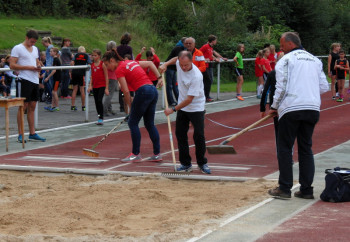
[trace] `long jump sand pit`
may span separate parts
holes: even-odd
[[[275,186],[275,182],[262,179],[242,182],[198,181],[168,179],[154,176],[138,177],[125,177],[118,175],[100,176],[62,175],[51,175],[35,173],[0,171],[0,241],[7,241],[170,241],[183,240],[198,236],[209,229],[215,229],[221,222],[245,208],[266,199],[266,190]]]

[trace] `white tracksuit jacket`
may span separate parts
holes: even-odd
[[[273,98],[274,100],[271,107],[278,110],[279,120],[286,113],[294,111],[305,110],[311,110],[320,111],[321,99],[319,95],[329,90],[329,86],[325,75],[323,71],[323,63],[316,57],[304,50],[296,49],[283,56],[277,63],[275,68],[276,72],[276,90]]]

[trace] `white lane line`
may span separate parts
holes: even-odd
[[[229,170],[227,169],[236,170],[249,170],[252,168],[242,167],[236,167],[220,166],[210,165],[210,168],[216,169]],[[169,164],[165,163],[163,163],[158,166],[173,166],[173,164],[167,163]],[[195,168],[198,168],[198,165],[194,165],[191,167]]]
[[[221,228],[230,223],[259,208],[272,201],[276,199],[277,198],[269,198],[265,200],[243,211],[231,217],[224,221],[225,222],[220,223],[219,228]],[[193,242],[197,241],[202,238],[216,231],[217,229],[215,230],[211,230],[207,231],[198,237],[191,238],[190,240],[187,240],[187,242]],[[293,186],[291,190],[293,190],[299,187],[300,185],[301,184],[297,184]]]
[[[132,164],[133,163],[125,163],[115,166],[107,168],[106,170],[110,170],[125,166]]]
[[[109,160],[95,159],[84,159],[80,158],[64,157],[59,157],[41,156],[24,156],[20,158],[17,159],[23,160],[27,160],[46,161],[50,161],[54,162],[59,161],[70,162],[75,163],[73,162],[82,163],[100,163],[108,161]]]

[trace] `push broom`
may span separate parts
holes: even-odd
[[[237,154],[237,153],[233,146],[227,145],[226,144],[246,132],[255,127],[261,123],[274,116],[274,114],[269,114],[261,119],[245,128],[239,132],[237,133],[232,135],[232,136],[225,140],[221,143],[219,145],[207,146],[207,150],[209,154]]]
[[[104,136],[100,141],[94,144],[91,148],[92,149],[83,148],[83,154],[84,154],[91,157],[99,157],[99,152],[95,151],[95,148],[107,138],[111,133],[117,129],[126,121],[127,121],[128,117],[127,115],[122,121],[118,124],[110,131],[106,134]]]

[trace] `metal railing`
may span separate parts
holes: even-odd
[[[42,67],[42,70],[65,70],[80,69],[84,69],[86,70],[85,75],[85,85],[88,86],[90,82],[91,72],[90,66],[88,65],[80,65],[78,66],[60,66]],[[221,99],[220,98],[220,87],[221,79],[220,81],[221,76],[220,72],[222,63],[228,63],[233,62],[233,59],[229,59],[226,61],[222,61],[218,62],[214,61],[207,61],[207,63],[213,63],[217,65],[217,100]],[[88,100],[89,96],[87,92],[87,88],[85,88],[85,108],[86,106],[85,115],[85,121],[88,122],[89,120],[89,102]],[[38,105],[35,111],[35,127],[37,130],[38,126]],[[162,98],[162,108],[166,107],[165,106],[163,90],[162,90],[161,94]],[[10,68],[0,68],[0,72],[12,71],[11,70]],[[244,58],[243,61],[255,61],[255,58]],[[322,58],[328,58],[328,56],[317,56],[315,57]],[[161,88],[165,88],[164,86]]]

